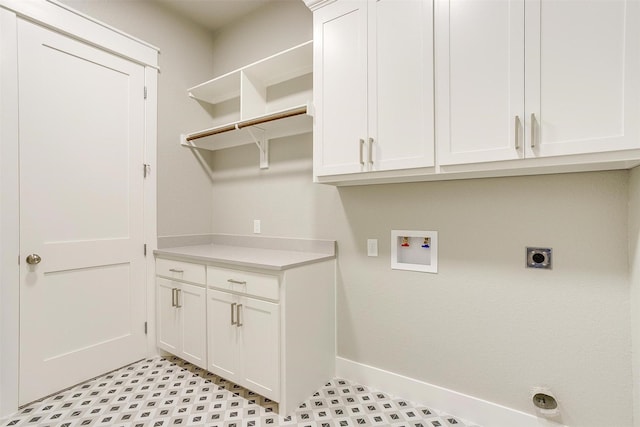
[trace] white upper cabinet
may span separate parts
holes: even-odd
[[[638,58],[640,48],[639,15],[640,6],[637,1],[609,0],[556,1],[526,0],[526,56],[525,85],[527,141],[526,157],[542,157],[640,148],[640,133],[639,86],[640,70]]]
[[[634,0],[304,0],[314,12],[314,99],[316,110],[314,129],[314,177],[317,182],[345,185],[363,183],[400,182],[599,170],[627,169],[640,165],[640,1]]]
[[[638,4],[634,1],[581,0],[569,1],[514,0],[510,1],[468,0],[441,0],[436,5],[436,78],[438,164],[447,165],[594,153],[640,148],[639,131],[638,53],[640,37],[638,33]]]
[[[365,171],[364,152],[367,129],[367,3],[363,1],[339,1],[323,8],[314,13],[314,102],[316,113],[314,129],[314,175],[330,175]]]
[[[314,176],[323,176],[375,171],[384,171],[434,166],[433,137],[433,7],[431,1],[413,0],[362,0],[358,1],[340,0],[314,12],[314,99],[316,110],[316,120],[314,130]]]
[[[368,84],[369,88],[368,131],[367,143],[369,170],[376,171],[407,169],[433,166],[434,160],[433,29],[433,3],[429,0],[378,0],[369,3],[369,27]]]
[[[524,80],[524,0],[503,1],[483,0],[453,0],[436,2],[436,78],[438,163],[442,165],[482,162],[486,161],[516,159],[523,156]]]

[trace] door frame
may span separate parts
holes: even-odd
[[[0,420],[18,411],[19,364],[19,296],[20,292],[19,255],[19,171],[18,108],[17,19],[22,18],[54,30],[117,55],[144,66],[146,93],[144,120],[145,137],[144,144],[144,163],[150,165],[150,171],[143,183],[144,237],[147,247],[145,283],[147,330],[147,356],[156,354],[155,339],[155,289],[154,285],[155,267],[153,252],[157,247],[156,159],[157,135],[157,98],[158,48],[130,36],[53,0],[41,0],[26,2],[18,0],[0,0],[0,118],[0,213]],[[143,174],[143,164],[139,171]]]

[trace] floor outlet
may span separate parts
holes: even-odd
[[[254,220],[253,225],[253,230],[254,234],[260,234],[261,232],[261,221],[259,220]]]
[[[376,239],[368,239],[367,242],[367,255],[371,257],[377,257],[378,255],[378,240]]]

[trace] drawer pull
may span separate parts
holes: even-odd
[[[245,281],[240,281],[232,279],[229,279],[226,281],[233,284],[246,285],[247,282]]]
[[[171,269],[168,271],[172,272],[177,273],[184,273],[184,270],[176,269]]]
[[[242,304],[238,304],[236,308],[237,328],[238,327],[244,326],[243,325],[241,322],[240,317],[241,309],[243,305]]]
[[[236,325],[237,323],[234,319],[234,313],[237,303],[233,303],[230,305],[231,311],[231,325]]]

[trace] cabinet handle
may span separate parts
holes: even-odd
[[[182,306],[181,301],[180,303],[182,290],[180,289],[176,289],[176,306],[177,308],[181,308]]]
[[[363,151],[365,142],[364,139],[360,139],[359,152],[359,157],[360,163],[363,167],[364,166]]]
[[[531,113],[531,137],[531,141],[530,145],[532,149],[535,148],[535,113]]]
[[[226,281],[233,284],[246,285],[247,282],[245,281],[240,281],[232,279],[229,279]]]
[[[517,151],[520,147],[519,140],[519,128],[520,120],[518,115],[516,115],[515,118],[514,122],[515,140],[515,148]]]
[[[368,141],[369,142],[368,159],[369,164],[373,165],[374,161],[373,160],[373,146],[374,140],[373,138],[369,138]]]
[[[242,304],[238,304],[236,308],[237,328],[238,327],[244,326],[243,325],[241,322],[240,315],[242,306],[243,306]]]
[[[184,273],[184,270],[176,269],[171,269],[168,271],[172,272],[177,273]]]
[[[176,293],[177,289],[176,288],[172,288],[172,307],[176,307]]]
[[[237,303],[233,303],[230,305],[231,311],[231,325],[236,325],[237,323],[234,319],[234,313]]]

